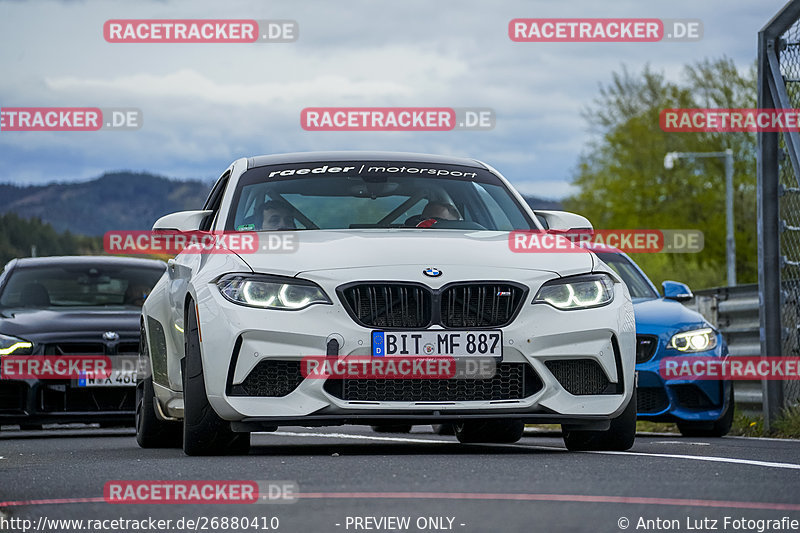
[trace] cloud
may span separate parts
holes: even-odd
[[[59,133],[0,133],[0,181],[27,182],[84,179],[104,170],[143,170],[176,177],[215,177],[232,159],[252,154],[331,149],[373,149],[439,153],[474,157],[491,163],[515,183],[559,197],[571,192],[569,181],[579,154],[591,137],[580,113],[623,63],[636,73],[646,64],[676,80],[687,61],[729,54],[743,70],[755,59],[755,34],[785,1],[673,0],[597,2],[593,0],[562,2],[511,0],[490,3],[476,0],[412,1],[397,3],[350,0],[346,3],[311,0],[303,2],[235,0],[221,3],[210,0],[132,3],[120,1],[87,0],[79,2],[5,2],[0,20],[0,70],[0,106],[131,106],[143,110],[144,128],[131,132]],[[506,36],[508,20],[520,17],[628,17],[701,18],[706,32],[700,43],[594,44],[514,43]],[[497,112],[497,127],[489,132],[380,133],[305,132],[298,123],[301,108],[319,106],[414,106],[491,107]],[[110,18],[214,18],[297,19],[300,30],[299,40],[289,44],[110,44],[102,39],[102,24]]]

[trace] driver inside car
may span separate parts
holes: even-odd
[[[420,214],[408,218],[405,222],[405,226],[412,227],[430,227],[440,220],[450,220],[454,221],[463,220],[458,210],[454,204],[448,202],[436,201],[429,201]]]
[[[431,201],[426,205],[421,214],[423,220],[432,218],[444,220],[461,220],[461,217],[456,206],[448,202],[435,202]]]
[[[261,221],[260,230],[279,230],[296,229],[295,219],[292,214],[290,206],[286,205],[274,200],[270,200],[263,204],[261,208]]]

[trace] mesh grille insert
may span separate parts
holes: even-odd
[[[637,413],[654,413],[663,411],[669,407],[669,401],[665,389],[658,387],[643,387],[637,389]]]
[[[677,398],[677,402],[683,407],[691,409],[709,409],[715,406],[704,392],[694,385],[685,384],[685,385],[670,386],[673,392],[674,392]]]
[[[544,363],[566,391],[574,395],[602,395],[610,383],[605,373],[596,361],[589,359],[571,359],[569,360],[549,360]]]
[[[437,402],[514,400],[526,398],[538,392],[542,387],[542,382],[530,366],[525,363],[499,363],[495,377],[488,379],[361,379],[327,380],[324,387],[327,392],[334,396],[347,401],[364,401],[387,402],[395,401],[414,402]]]
[[[301,373],[301,362],[266,359],[259,362],[241,384],[233,385],[230,391],[230,396],[283,397],[294,391],[304,379]]]

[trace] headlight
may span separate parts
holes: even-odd
[[[264,275],[252,275],[232,274],[224,276],[217,281],[217,285],[222,295],[230,301],[237,304],[261,308],[285,310],[299,310],[314,304],[332,304],[321,288],[309,281],[290,278],[282,278]]]
[[[0,334],[0,356],[11,355],[28,355],[32,353],[33,343],[16,337]]]
[[[611,302],[614,294],[613,287],[614,283],[610,276],[603,274],[588,274],[557,279],[546,282],[539,290],[532,303],[544,302],[563,310],[583,309],[605,305]]]
[[[717,344],[717,337],[714,331],[710,327],[701,329],[684,332],[673,335],[667,347],[671,349],[675,349],[685,353],[691,353],[709,350],[715,348]]]

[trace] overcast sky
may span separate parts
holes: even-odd
[[[0,132],[0,182],[27,183],[85,180],[113,170],[147,171],[175,178],[214,179],[234,159],[249,155],[316,150],[376,149],[436,153],[474,157],[492,164],[525,193],[558,199],[571,192],[569,182],[590,134],[580,114],[623,63],[636,73],[647,63],[678,82],[686,62],[729,55],[743,71],[756,59],[757,31],[785,4],[785,0],[642,0],[504,1],[426,0],[212,1],[0,1],[0,107],[137,107],[143,111],[145,125],[137,131],[58,132]],[[506,33],[510,19],[548,17],[698,18],[704,22],[704,40],[691,43],[514,43]],[[491,107],[497,112],[496,128],[490,131],[400,132],[311,132],[302,130],[299,119],[302,108],[323,106]],[[300,38],[294,43],[205,44],[111,44],[103,39],[103,23],[109,19],[151,19],[293,19],[299,23]]]

